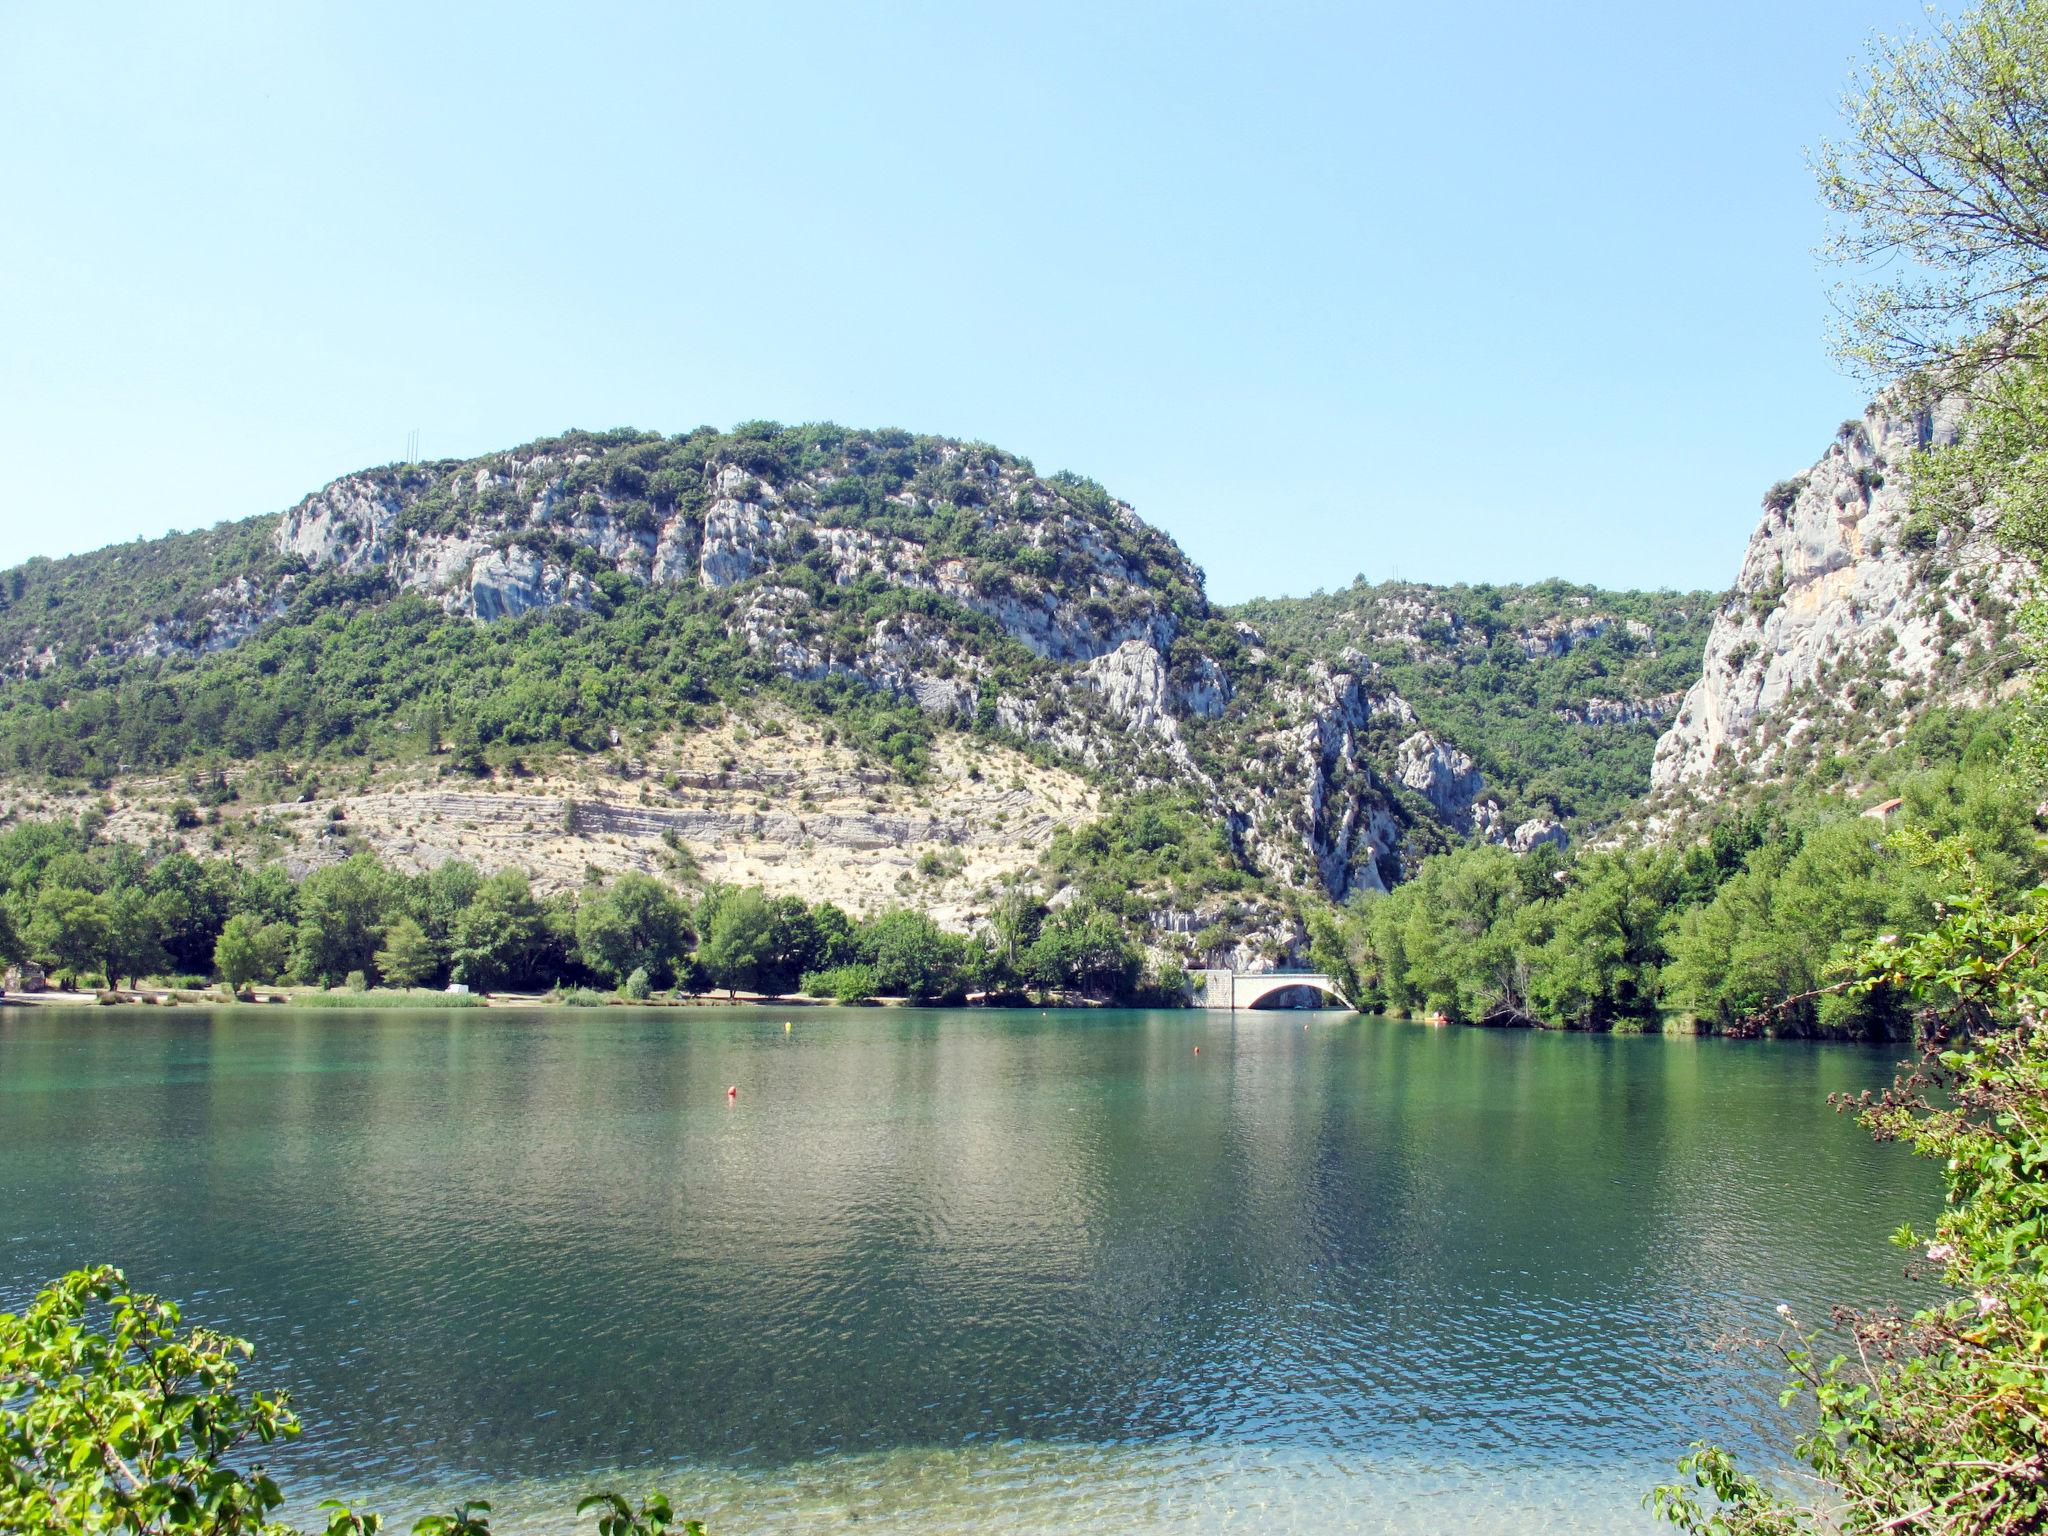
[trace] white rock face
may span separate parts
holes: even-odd
[[[1177,701],[1181,709],[1194,716],[1205,719],[1219,718],[1225,711],[1233,695],[1233,689],[1228,675],[1217,661],[1206,655],[1200,655],[1193,661],[1191,681],[1178,692]]]
[[[347,476],[330,484],[285,514],[275,537],[281,553],[299,556],[313,569],[334,568],[351,573],[383,564],[390,556],[389,542],[403,505],[397,494],[365,476]]]
[[[958,720],[970,719],[977,710],[983,665],[979,658],[958,651],[938,627],[914,613],[879,620],[857,648],[837,655],[802,637],[812,605],[808,594],[794,587],[766,586],[755,589],[734,622],[734,630],[753,652],[768,657],[782,674],[804,682],[842,677],[912,702],[929,715]]]
[[[713,588],[728,586],[766,572],[771,562],[769,548],[779,537],[778,523],[759,502],[726,497],[714,502],[706,514],[703,525],[698,568],[702,584]]]
[[[1576,646],[1604,634],[1610,626],[1610,620],[1598,615],[1566,619],[1561,617],[1541,627],[1516,636],[1517,642],[1527,656],[1563,656]],[[1629,627],[1640,638],[1646,638],[1649,632],[1647,626],[1636,623]],[[1588,601],[1582,597],[1574,600],[1582,604]]]
[[[1562,851],[1569,846],[1569,837],[1563,825],[1552,818],[1538,817],[1523,822],[1516,826],[1507,843],[1517,854],[1525,854],[1542,845],[1551,845]]]
[[[1251,745],[1266,768],[1246,774],[1242,802],[1233,813],[1244,849],[1258,868],[1290,884],[1316,884],[1339,900],[1353,889],[1386,889],[1397,873],[1401,825],[1373,771],[1363,734],[1376,709],[1388,706],[1369,697],[1360,676],[1316,662],[1308,667],[1304,686],[1281,685],[1272,691],[1283,717],[1276,727],[1256,735]]]
[[[1704,781],[1720,759],[1763,772],[1786,734],[1803,728],[1801,713],[1845,706],[1825,698],[1830,665],[1881,657],[1889,670],[1888,694],[1935,676],[1988,632],[1983,603],[2007,604],[2018,589],[2021,572],[1991,548],[1982,530],[1942,531],[1928,549],[1907,549],[1906,465],[1915,449],[1954,442],[1963,411],[1955,400],[1914,412],[1881,401],[1845,430],[1807,474],[1774,492],[1747,549],[1734,591],[1716,618],[1705,652],[1703,671],[1656,750],[1652,781],[1658,789]],[[1948,573],[1932,582],[1924,573],[1929,559]],[[1965,684],[1948,695],[1956,703],[1969,692]]]
[[[1463,830],[1471,828],[1472,804],[1485,787],[1483,779],[1469,754],[1443,743],[1431,732],[1424,730],[1409,735],[1397,747],[1397,772],[1401,782],[1420,793],[1444,819]]]
[[[1091,686],[1101,692],[1112,715],[1135,732],[1178,737],[1170,707],[1167,668],[1158,651],[1144,640],[1132,639],[1087,663],[1082,669]]]
[[[569,606],[587,608],[596,590],[581,573],[569,572],[514,544],[477,557],[469,567],[467,581],[459,591],[450,592],[443,603],[450,613],[464,613],[481,622],[516,616],[537,607]]]

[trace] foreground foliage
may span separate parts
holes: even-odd
[[[1872,945],[1858,986],[1899,991],[1934,1009],[1928,1060],[1883,1095],[1860,1101],[1860,1119],[1879,1139],[1902,1141],[1944,1165],[1948,1199],[1931,1235],[1904,1226],[1894,1237],[1955,1292],[1950,1299],[1912,1314],[1837,1310],[1829,1330],[1803,1324],[1789,1314],[1779,1347],[1789,1371],[1786,1400],[1808,1402],[1817,1418],[1796,1453],[1822,1490],[1811,1502],[1789,1499],[1717,1447],[1697,1446],[1680,1468],[1689,1481],[1658,1489],[1653,1499],[1664,1518],[1700,1536],[1784,1536],[1807,1531],[2002,1536],[2039,1530],[2048,1518],[2048,886],[2004,904],[1973,879],[1934,929],[1910,942]],[[1828,1353],[1831,1336],[1848,1346]]]
[[[1814,1414],[1795,1454],[1815,1486],[1811,1498],[1792,1499],[1717,1447],[1699,1444],[1681,1466],[1687,1481],[1657,1489],[1652,1501],[1665,1519],[1700,1536],[1791,1536],[1808,1531],[1882,1536],[2016,1536],[2048,1527],[2048,885],[2017,890],[1974,856],[1969,839],[1917,837],[1900,849],[1944,891],[1916,938],[1879,935],[1864,947],[1852,978],[1828,991],[1891,998],[1921,1010],[1927,1057],[1884,1094],[1857,1103],[1868,1130],[1942,1162],[1948,1194],[1931,1235],[1903,1226],[1894,1238],[1952,1290],[1948,1299],[1909,1315],[1836,1309],[1828,1329],[1802,1323],[1783,1307],[1787,1398]],[[1965,393],[1974,403],[1960,444],[1922,457],[1913,472],[1921,510],[1969,521],[1988,508],[1999,543],[2039,571],[2048,551],[2041,478],[2043,329],[2048,316],[2048,5],[2039,0],[1986,0],[1926,37],[1878,43],[1862,90],[1850,100],[1851,136],[1820,159],[1823,196],[1848,222],[1841,247],[1866,283],[1850,322],[1849,351],[1874,367],[1924,369],[1920,383]],[[2037,784],[2048,778],[2048,700],[2037,645],[2035,683],[2012,761]]]
[[[286,1496],[261,1459],[266,1449],[301,1432],[285,1395],[243,1391],[237,1377],[252,1348],[248,1342],[204,1327],[184,1327],[177,1305],[130,1289],[118,1268],[73,1271],[42,1290],[21,1314],[0,1314],[0,1530],[27,1536],[297,1536],[275,1517]],[[659,1492],[637,1506],[607,1490],[579,1501],[577,1513],[596,1512],[599,1536],[703,1536],[702,1523],[679,1519]],[[414,1536],[488,1536],[490,1505],[476,1501],[414,1523]],[[325,1536],[377,1536],[382,1517],[328,1500]]]

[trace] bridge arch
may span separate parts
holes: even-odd
[[[1266,973],[1262,975],[1242,975],[1237,978],[1235,1005],[1238,1009],[1258,1009],[1264,1007],[1279,994],[1297,989],[1311,990],[1338,1006],[1349,1009],[1353,1006],[1328,976],[1319,975],[1276,973]]]

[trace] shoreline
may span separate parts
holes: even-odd
[[[100,1008],[298,1009],[311,1011],[426,1012],[601,1010],[608,1008],[656,1009],[819,1008],[902,1010],[986,1008],[992,1011],[1103,1011],[1127,1007],[1166,1012],[1207,1013],[1338,1014],[1348,1020],[1378,1018],[1428,1029],[1634,1038],[1721,1039],[1745,1043],[1787,1042],[1875,1046],[1910,1044],[1908,1038],[1716,1030],[1675,1016],[1658,1021],[1630,1021],[1625,1027],[1594,1030],[1555,1028],[1538,1024],[1494,1024],[1391,1011],[1332,1009],[1216,1010],[1155,1004],[1126,1004],[1078,994],[1056,993],[1042,999],[1017,994],[996,1000],[977,994],[958,1002],[918,1002],[906,997],[875,997],[857,1003],[798,993],[776,995],[741,991],[732,995],[694,994],[633,1000],[612,995],[572,1002],[559,993],[460,993],[374,989],[359,994],[298,987],[261,987],[241,996],[222,996],[217,989],[149,987],[94,991],[0,992],[0,1018],[11,1008],[65,1011]]]
[[[568,1009],[636,1008],[841,1007],[853,1009],[994,1008],[1086,1010],[1116,1007],[1115,1003],[1076,994],[1055,994],[1043,1001],[1026,998],[993,1002],[975,994],[958,1003],[920,1003],[904,996],[881,996],[851,1003],[824,996],[738,992],[732,995],[694,994],[637,1000],[608,995],[601,1001],[570,1002],[553,993],[452,993],[433,991],[404,993],[389,989],[373,989],[357,994],[308,988],[262,987],[240,996],[222,995],[215,989],[146,987],[80,991],[0,992],[0,1008],[68,1009],[157,1007],[228,1008],[292,1008],[445,1011],[548,1011]]]

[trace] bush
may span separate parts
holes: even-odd
[[[1893,1241],[1916,1254],[1915,1272],[1944,1281],[1949,1295],[1911,1315],[1835,1308],[1830,1329],[1804,1325],[1785,1307],[1779,1348],[1788,1370],[1787,1402],[1810,1396],[1818,1423],[1795,1447],[1830,1515],[1823,1527],[1755,1478],[1719,1447],[1699,1443],[1680,1465],[1687,1482],[1658,1488],[1653,1498],[1662,1516],[1695,1536],[1792,1536],[1818,1529],[1871,1536],[1899,1533],[2022,1533],[2043,1528],[2042,1426],[2048,1410],[2041,1360],[2048,1327],[2048,1280],[2041,1261],[2041,1234],[2048,1218],[2048,1037],[2048,886],[1999,902],[1973,877],[1931,931],[1903,942],[1889,936],[1867,947],[1856,964],[1856,987],[1904,990],[1933,1011],[1927,1059],[1885,1094],[1856,1101],[1864,1124],[1880,1140],[1904,1142],[1944,1167],[1947,1193],[1931,1235],[1902,1226]],[[1825,1335],[1846,1328],[1849,1348]]]
[[[0,1530],[49,1536],[145,1533],[149,1536],[298,1536],[275,1517],[287,1498],[260,1458],[261,1448],[297,1437],[301,1426],[285,1395],[241,1391],[237,1379],[249,1342],[210,1329],[184,1328],[176,1305],[129,1289],[121,1270],[102,1267],[71,1272],[41,1290],[20,1314],[0,1315]],[[700,1522],[679,1520],[658,1492],[637,1509],[608,1490],[581,1500],[577,1512],[598,1511],[601,1536],[704,1536]],[[468,1504],[449,1516],[430,1516],[413,1530],[440,1536],[488,1536],[489,1505]],[[382,1520],[325,1500],[329,1533],[373,1536]]]
[[[855,1004],[871,1000],[879,990],[874,967],[858,963],[805,973],[801,979],[800,988],[806,995],[829,997],[842,1004]]]
[[[652,986],[646,967],[638,967],[633,970],[621,985],[620,993],[624,998],[634,1001],[645,1001],[651,996]]]

